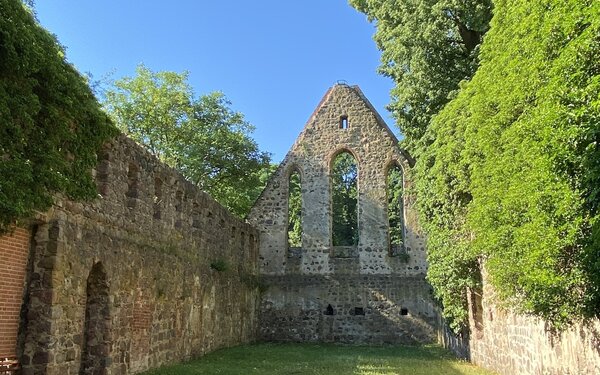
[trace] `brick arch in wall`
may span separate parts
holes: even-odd
[[[83,331],[83,339],[81,350],[80,375],[87,375],[106,374],[110,363],[110,351],[111,347],[110,332],[109,286],[106,272],[102,263],[97,261],[93,266],[87,279],[86,293],[85,316]]]

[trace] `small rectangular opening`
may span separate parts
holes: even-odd
[[[325,311],[324,310],[324,315],[334,315],[334,313],[335,313],[333,308],[331,304],[328,304],[328,305]]]
[[[362,307],[355,307],[354,310],[354,315],[365,315],[364,308]]]
[[[342,116],[340,119],[340,129],[348,129],[349,126],[348,121],[348,117],[346,116]]]
[[[400,315],[404,316],[408,315],[408,309],[406,308],[401,308],[400,313]]]

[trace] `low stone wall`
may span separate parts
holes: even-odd
[[[462,338],[455,336],[447,331],[444,336],[444,344],[457,354],[480,366],[496,371],[501,374],[568,375],[600,374],[600,321],[594,320],[576,325],[565,331],[554,334],[548,331],[548,327],[543,320],[513,313],[498,307],[494,300],[494,294],[491,286],[485,285],[482,299],[478,302],[476,298],[470,298],[470,334]]]
[[[301,275],[267,276],[262,279],[267,289],[262,298],[260,320],[260,338],[269,341],[318,342],[333,342],[353,344],[414,344],[435,342],[436,338],[437,311],[431,300],[429,286],[423,278],[415,277],[402,277],[386,275],[347,275],[314,276]]]
[[[78,203],[63,199],[42,217],[35,230],[28,290],[27,317],[22,323],[23,341],[18,350],[25,374],[127,374],[194,357],[215,349],[252,341],[256,337],[259,294],[257,281],[258,235],[253,228],[229,214],[223,207],[126,137],[121,137],[105,147],[96,172],[100,198],[88,203]]]

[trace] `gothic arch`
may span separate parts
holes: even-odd
[[[347,148],[340,148],[331,154],[329,162],[331,235],[331,243],[333,247],[340,246],[354,246],[358,245],[359,239],[359,209],[360,165],[355,153]],[[346,154],[349,158],[344,159]]]

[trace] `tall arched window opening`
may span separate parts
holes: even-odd
[[[290,174],[289,181],[288,204],[288,248],[298,248],[302,247],[302,204],[301,181],[300,173],[296,170]]]
[[[96,263],[92,268],[88,277],[84,328],[81,354],[80,375],[104,374],[109,363],[110,345],[110,336],[109,338],[110,329],[109,296],[108,285],[105,272],[101,263]]]
[[[403,252],[404,240],[404,218],[403,195],[403,176],[402,169],[397,165],[395,164],[389,168],[387,176],[388,221],[389,225],[390,255],[397,255]]]
[[[332,166],[332,238],[333,246],[354,246],[358,244],[359,237],[358,228],[358,170],[356,161],[352,154],[348,152],[341,152],[334,160]]]

